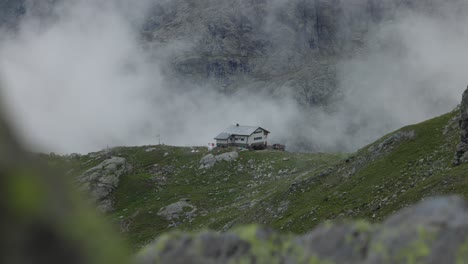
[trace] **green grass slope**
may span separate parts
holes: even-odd
[[[183,148],[163,146],[157,146],[155,151],[147,153],[144,148],[119,148],[114,151],[127,158],[128,162],[134,166],[133,173],[122,178],[118,189],[115,193],[116,211],[112,216],[116,220],[132,218],[127,236],[132,245],[139,246],[148,243],[156,236],[171,229],[190,230],[206,229],[225,230],[237,223],[258,222],[255,218],[246,222],[244,215],[256,214],[255,207],[281,190],[287,189],[294,178],[301,177],[301,174],[319,171],[341,159],[343,155],[325,154],[297,154],[275,151],[246,151],[240,152],[237,161],[228,162],[224,161],[216,163],[211,169],[199,169],[199,161],[207,152],[206,148]],[[169,221],[157,214],[161,208],[185,198],[198,209],[194,218],[183,218],[173,221]],[[213,154],[218,154],[236,149],[216,150]],[[285,174],[279,170],[289,170]]]
[[[424,122],[403,128],[390,134],[352,154],[294,153],[267,150],[261,151],[241,151],[237,148],[213,150],[214,155],[230,151],[239,151],[239,159],[230,162],[222,161],[207,169],[199,169],[199,160],[208,153],[206,148],[196,148],[161,146],[127,147],[115,148],[108,152],[93,153],[77,157],[61,157],[47,158],[52,165],[62,164],[65,159],[72,168],[71,175],[78,175],[85,170],[101,162],[110,155],[125,157],[133,167],[132,172],[123,177],[114,195],[116,211],[108,216],[116,225],[121,227],[123,235],[134,249],[142,247],[159,235],[170,230],[199,230],[208,228],[223,231],[238,225],[253,223],[265,224],[286,232],[302,233],[327,220],[345,218],[362,218],[372,221],[379,221],[394,211],[427,197],[442,194],[458,194],[468,198],[468,182],[465,175],[468,170],[468,165],[453,167],[451,163],[459,137],[457,113],[453,112]],[[182,200],[191,204],[196,210],[191,207],[183,208],[188,213],[177,219],[168,220],[158,213],[164,207]]]
[[[456,167],[451,166],[459,136],[458,124],[455,111],[416,125],[408,126],[386,136],[374,143],[360,150],[338,164],[327,173],[309,175],[305,181],[298,183],[295,191],[279,194],[274,200],[289,200],[295,205],[286,212],[282,220],[273,221],[272,226],[296,232],[303,232],[309,230],[318,223],[326,220],[340,218],[362,218],[374,221],[379,221],[399,209],[414,203],[426,197],[445,194],[457,194],[468,198],[468,182],[466,178],[468,168],[466,164]],[[414,133],[414,137],[404,139],[399,142],[393,142],[385,147],[385,143],[397,134]],[[384,147],[377,151],[382,144]]]

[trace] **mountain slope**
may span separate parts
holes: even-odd
[[[372,221],[380,221],[393,212],[427,197],[442,194],[458,194],[468,198],[468,182],[464,176],[468,169],[468,165],[452,166],[453,156],[459,139],[458,112],[455,111],[422,123],[403,128],[350,155],[336,154],[312,154],[271,151],[241,151],[237,149],[221,149],[213,151],[214,156],[235,150],[240,157],[230,161],[217,161],[212,168],[200,168],[200,159],[207,154],[206,148],[190,148],[163,146],[123,147],[82,156],[56,157],[56,164],[63,164],[64,159],[75,167],[74,175],[78,175],[112,156],[122,156],[134,169],[122,178],[114,193],[115,211],[108,216],[118,225],[133,247],[141,247],[158,235],[171,229],[194,230],[208,228],[216,230],[226,230],[241,224],[256,223],[266,224],[279,230],[304,233],[325,220],[347,218],[363,218]]]

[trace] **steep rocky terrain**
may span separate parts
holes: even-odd
[[[245,89],[251,92],[266,92],[275,96],[293,95],[294,98],[305,105],[327,104],[336,95],[339,86],[338,63],[347,58],[358,56],[366,49],[368,33],[381,24],[389,23],[399,14],[410,11],[433,15],[442,15],[447,3],[424,0],[413,1],[405,0],[387,0],[383,1],[367,0],[318,0],[312,1],[298,0],[288,1],[248,0],[226,1],[205,0],[197,1],[178,0],[176,1],[163,1],[155,5],[144,26],[143,33],[150,45],[157,47],[166,43],[181,42],[185,44],[183,49],[176,51],[169,61],[177,77],[205,83],[207,79],[214,81],[215,86],[228,93]],[[460,12],[466,4],[462,1],[454,0],[448,2]]]
[[[339,82],[338,63],[347,58],[358,56],[365,51],[367,44],[367,36],[375,27],[390,23],[400,15],[409,11],[437,16],[447,15],[447,8],[451,17],[464,11],[467,3],[462,0],[441,1],[423,0],[414,1],[406,0],[387,0],[383,1],[369,0],[316,0],[312,1],[300,0],[287,1],[275,0],[201,0],[197,1],[185,0],[154,0],[149,2],[146,12],[137,15],[142,20],[140,29],[142,41],[149,51],[154,51],[156,59],[163,62],[163,68],[166,75],[177,81],[175,86],[180,88],[195,83],[205,86],[211,86],[227,94],[242,91],[254,93],[263,93],[278,97],[289,95],[304,105],[325,105],[339,95],[338,87],[347,87]],[[0,16],[3,21],[3,26],[14,28],[21,20],[29,15],[47,18],[51,16],[54,4],[63,1],[51,0],[28,1],[2,0],[0,4]]]

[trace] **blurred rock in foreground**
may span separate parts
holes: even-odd
[[[207,231],[196,234],[178,233],[172,233],[160,237],[152,244],[146,247],[137,257],[137,262],[143,264],[158,263],[310,263],[468,263],[468,203],[457,197],[441,197],[427,200],[394,214],[381,224],[370,224],[366,222],[328,223],[322,225],[307,234],[299,236],[281,234],[266,228],[255,226],[247,226],[225,233],[218,233]]]
[[[127,252],[118,236],[111,230],[110,225],[99,218],[97,213],[85,206],[82,199],[72,191],[72,185],[67,183],[65,176],[60,173],[52,171],[48,166],[39,162],[37,158],[24,152],[0,112],[0,257],[0,263],[12,263],[16,264],[31,263],[126,263]]]

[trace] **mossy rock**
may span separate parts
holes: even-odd
[[[397,213],[381,224],[371,224],[361,221],[332,222],[321,225],[312,231],[304,235],[281,234],[270,229],[254,225],[241,227],[226,233],[218,233],[211,231],[204,231],[197,233],[186,233],[176,232],[163,235],[137,255],[137,263],[143,264],[156,263],[341,263],[465,263],[468,259],[467,251],[468,231],[468,203],[457,197],[442,197],[425,201]]]

